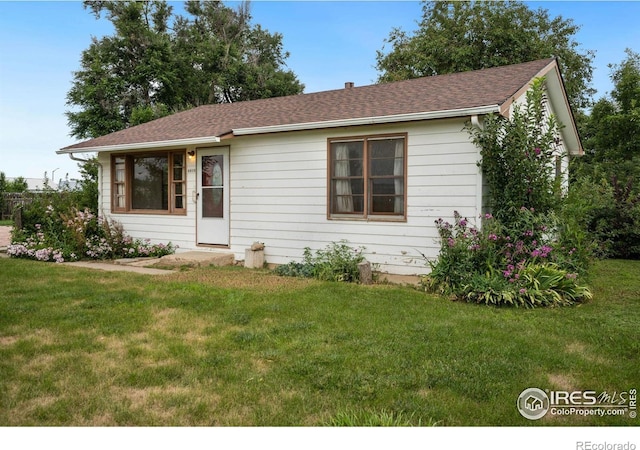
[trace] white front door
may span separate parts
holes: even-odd
[[[229,242],[229,147],[216,147],[212,148],[198,149],[197,154],[197,243],[228,246]]]

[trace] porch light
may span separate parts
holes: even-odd
[[[195,150],[189,150],[187,153],[188,156],[190,161],[193,161],[195,157]]]

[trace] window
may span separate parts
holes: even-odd
[[[406,136],[373,136],[340,140],[336,139],[329,140],[329,160],[330,184],[329,191],[330,216],[334,218],[367,218],[371,219],[398,218],[405,219],[406,187],[405,165],[406,157]]]
[[[112,211],[117,212],[144,212],[184,214],[186,205],[185,198],[185,162],[186,158],[184,152],[156,152],[152,153],[123,155],[112,156]]]

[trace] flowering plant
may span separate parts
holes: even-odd
[[[127,258],[146,256],[157,257],[173,253],[176,248],[171,244],[151,244],[149,239],[144,240],[134,239],[124,233],[122,226],[118,223],[96,215],[87,209],[79,210],[74,207],[59,212],[53,204],[48,204],[39,221],[28,227],[14,231],[12,242],[6,250],[9,255],[15,257],[57,262],[74,261],[81,258],[98,259]]]
[[[442,245],[437,261],[429,261],[432,271],[422,282],[427,290],[450,294],[458,298],[483,303],[533,306],[551,304],[568,304],[590,297],[590,291],[577,285],[578,273],[573,269],[580,264],[573,260],[577,249],[567,247],[561,242],[559,226],[553,216],[536,214],[534,209],[522,207],[517,211],[509,229],[489,213],[481,217],[482,228],[471,227],[467,219],[455,211],[453,224],[438,218],[436,224]],[[543,288],[538,276],[548,277],[549,272],[554,272],[554,280],[560,272],[564,279]]]

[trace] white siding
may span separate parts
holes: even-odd
[[[454,209],[471,218],[478,216],[476,193],[478,152],[463,129],[464,119],[383,126],[359,127],[247,137],[233,140],[231,146],[231,248],[240,258],[245,248],[257,240],[265,243],[265,255],[268,262],[280,264],[301,258],[304,248],[321,249],[331,242],[346,239],[352,247],[364,246],[367,259],[379,265],[381,270],[399,274],[424,273],[427,269],[420,253],[435,258],[439,249],[434,221],[440,217],[452,218]],[[408,132],[407,187],[407,222],[388,222],[357,220],[331,220],[327,218],[327,139],[331,138]]]
[[[440,249],[434,221],[440,217],[451,220],[454,209],[472,220],[479,215],[477,188],[480,176],[477,165],[479,154],[464,128],[465,118],[380,126],[367,126],[233,138],[223,143],[230,146],[230,246],[237,259],[243,259],[245,249],[255,241],[264,241],[266,262],[280,264],[301,259],[305,246],[314,250],[323,248],[333,241],[347,240],[352,247],[364,246],[367,259],[380,266],[380,270],[398,274],[426,273],[428,268],[420,253],[434,259]],[[327,138],[408,132],[407,179],[407,222],[388,222],[357,220],[331,220],[327,218]],[[192,200],[196,179],[195,162],[189,162],[187,183],[188,211],[187,216],[171,216],[116,214],[111,216],[121,222],[128,233],[137,238],[151,238],[153,242],[174,242],[182,250],[195,249],[195,205]],[[102,187],[105,213],[109,214],[110,179],[108,155],[100,154],[104,170]]]

